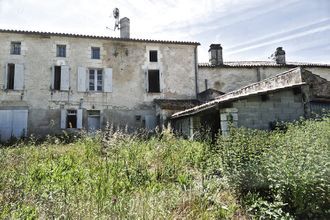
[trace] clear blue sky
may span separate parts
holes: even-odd
[[[211,43],[222,43],[225,61],[244,60],[266,60],[274,51],[276,47],[281,46],[286,50],[288,61],[296,61],[330,63],[330,0],[185,0],[0,0],[0,28],[76,33],[101,35],[118,36],[118,31],[107,30],[106,26],[113,27],[114,21],[112,17],[112,11],[115,6],[119,8],[121,17],[129,17],[131,21],[131,38],[141,38],[169,40],[199,41],[202,45],[199,49],[199,62],[207,62],[208,58],[207,50]]]

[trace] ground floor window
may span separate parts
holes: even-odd
[[[68,110],[67,113],[67,123],[66,127],[69,128],[77,128],[77,111],[75,110]]]
[[[82,127],[82,120],[83,118],[82,109],[62,109],[61,112],[61,128],[63,129],[72,128],[76,128],[81,129]]]

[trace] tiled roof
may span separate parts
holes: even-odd
[[[278,64],[277,65],[275,61],[231,61],[227,62],[223,62],[225,63],[222,65],[212,65],[208,63],[199,63],[199,67],[217,68],[234,67],[282,67],[280,66],[293,68],[296,67],[330,67],[330,64],[315,63],[295,62],[286,62],[286,64]]]
[[[198,100],[194,99],[181,100],[177,99],[154,99],[154,102],[159,105],[162,109],[166,109],[181,110],[188,109],[186,108],[191,108],[200,104]]]
[[[261,94],[282,89],[298,86],[306,84],[302,76],[303,72],[311,74],[311,72],[305,70],[300,68],[292,69],[288,71],[284,72],[273,77],[268,78],[259,82],[251,84],[234,91],[225,94],[218,97],[214,100],[198,106],[173,114],[171,118],[173,119],[187,116],[196,114],[197,113],[214,107],[221,103],[235,100],[247,97],[247,96]]]
[[[173,44],[192,45],[200,45],[200,43],[198,42],[179,41],[161,40],[144,39],[128,38],[123,38],[106,36],[86,35],[82,34],[64,33],[48,32],[34,31],[16,30],[4,29],[0,29],[0,33],[5,33],[26,34],[34,35],[55,36],[67,37],[86,38],[99,39],[110,40],[119,41],[136,42],[157,43]]]

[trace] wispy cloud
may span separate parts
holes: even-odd
[[[106,29],[106,26],[113,28],[112,8],[119,7],[122,17],[126,16],[131,19],[131,37],[142,38],[198,41],[202,43],[199,55],[201,61],[207,61],[207,48],[210,43],[220,43],[224,45],[225,56],[243,58],[260,59],[263,49],[284,42],[291,43],[293,52],[307,46],[302,43],[294,43],[306,38],[314,42],[310,46],[321,44],[326,45],[329,41],[330,1],[324,0],[311,1],[307,0],[202,0],[141,0],[137,1],[127,0],[58,0],[54,1],[36,0],[0,0],[0,28],[49,31],[118,36],[120,33]],[[317,42],[313,40],[311,36],[318,36]],[[323,55],[327,60],[330,55],[326,55],[323,50]],[[305,59],[312,59],[310,56]]]
[[[255,44],[249,46],[243,47],[239,49],[233,50],[229,50],[228,54],[234,54],[249,50],[259,48],[268,45],[279,43],[290,40],[303,37],[307,35],[313,34],[319,32],[330,30],[330,25],[327,25],[325,26],[314,28],[313,29],[298,33],[275,39],[261,43]]]

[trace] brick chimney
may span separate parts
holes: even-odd
[[[285,52],[282,47],[278,47],[275,52],[274,54],[274,58],[276,62],[276,64],[284,64],[286,63],[285,56]]]
[[[120,20],[120,38],[130,38],[130,22],[129,18],[125,17],[121,19]]]
[[[209,55],[209,61],[211,65],[223,65],[222,49],[221,44],[211,44],[210,47],[209,51],[208,49]]]

